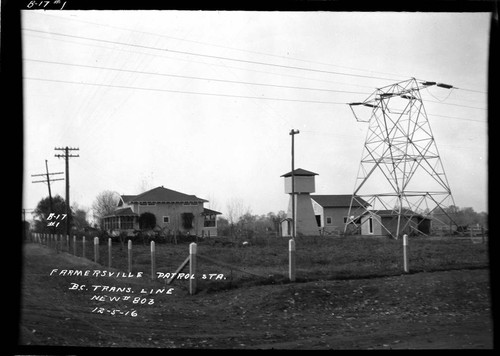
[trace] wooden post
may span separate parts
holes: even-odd
[[[128,271],[129,273],[132,272],[132,242],[129,238],[128,243]]]
[[[405,234],[403,236],[403,249],[404,267],[404,272],[407,273],[409,272],[408,261],[407,250],[408,240],[408,236],[409,235]]]
[[[66,235],[66,247],[68,253],[69,251],[69,235]]]
[[[99,239],[98,237],[94,237],[94,260],[97,264],[98,263],[99,257]]]
[[[197,244],[193,242],[189,246],[189,255],[190,259],[189,270],[190,277],[189,281],[189,291],[190,295],[194,295],[196,292],[196,262]]]
[[[110,238],[108,238],[108,268],[111,268],[112,260],[112,239]]]
[[[154,280],[155,278],[156,271],[155,256],[155,242],[153,241],[151,241],[151,279]]]
[[[73,255],[77,256],[76,255],[76,235],[74,235],[73,238]]]
[[[293,238],[289,240],[289,277],[290,281],[294,282],[295,280],[295,263],[296,255],[295,257],[296,251],[295,245],[295,241]]]
[[[86,252],[86,239],[84,235],[82,238],[82,257],[85,258]]]

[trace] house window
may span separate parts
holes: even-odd
[[[163,216],[163,223],[169,223],[170,221],[169,216]]]
[[[204,227],[215,227],[216,225],[216,215],[214,214],[210,215],[205,215],[204,220]]]
[[[331,225],[332,223],[332,217],[326,217],[326,224]]]
[[[124,216],[122,217],[121,218],[121,229],[133,229],[133,226],[134,218],[130,216]]]

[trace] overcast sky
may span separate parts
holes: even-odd
[[[88,209],[99,192],[110,190],[123,194],[140,194],[145,189],[161,186],[210,200],[210,207],[224,213],[229,201],[238,199],[256,215],[287,209],[288,201],[281,175],[291,170],[291,129],[301,130],[295,137],[295,167],[316,172],[316,194],[352,194],[368,125],[356,121],[347,103],[365,100],[375,89],[412,77],[449,84],[459,89],[450,90],[434,86],[420,91],[456,205],[487,212],[487,70],[490,14],[486,13],[411,13],[191,11],[22,11],[24,109],[24,185],[23,208],[32,209],[48,194],[47,184],[33,182],[31,175],[44,173],[47,158],[50,172],[64,172],[64,160],[55,157],[55,147],[77,147],[79,157],[70,159],[71,202]],[[51,185],[53,195],[65,196],[65,182],[59,180]]]

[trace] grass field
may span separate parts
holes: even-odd
[[[301,237],[296,239],[296,282],[381,277],[399,275],[403,273],[403,241],[380,237]],[[245,285],[258,285],[288,283],[288,238],[257,239],[257,243],[244,246],[224,238],[213,238],[198,242],[197,274],[224,274],[225,280],[198,280],[198,290],[210,291],[235,288]],[[488,243],[475,243],[469,238],[444,237],[410,238],[407,249],[410,273],[465,269],[488,268]],[[176,244],[166,243],[156,244],[156,271],[166,273],[174,273],[189,255],[189,241]],[[146,275],[151,273],[151,252],[149,244],[137,243],[132,246],[132,272],[142,271]],[[113,243],[111,267],[123,271],[128,271],[128,250],[126,244],[123,249],[120,243]],[[107,241],[100,241],[98,263],[108,268],[108,248]],[[86,237],[85,257],[89,259],[94,259],[93,239]],[[76,256],[83,256],[81,238],[77,243]],[[180,280],[174,282],[187,288],[187,281]],[[208,257],[211,261],[204,260],[203,256]],[[68,252],[73,253],[72,246]],[[182,271],[188,273],[187,267]]]
[[[297,238],[297,283],[288,282],[288,243],[286,239],[269,240],[246,247],[215,244],[213,240],[198,242],[198,256],[210,257],[217,265],[198,258],[199,273],[225,274],[226,280],[198,280],[198,293],[189,296],[188,280],[176,280],[171,286],[174,290],[172,294],[142,294],[142,289],[164,288],[164,280],[144,278],[74,277],[51,275],[52,270],[96,270],[128,271],[127,250],[120,250],[120,244],[112,245],[113,257],[111,270],[107,265],[107,245],[104,241],[99,248],[100,255],[99,264],[93,263],[93,246],[87,246],[86,258],[82,258],[81,245],[77,245],[77,256],[72,256],[72,251],[59,253],[53,248],[36,243],[26,243],[23,248],[24,257],[18,346],[27,347],[13,354],[55,354],[45,346],[56,347],[57,354],[78,354],[89,346],[110,348],[255,349],[493,349],[493,324],[487,244],[475,243],[469,239],[411,239],[409,245],[410,273],[403,273],[402,241],[382,238],[351,237],[347,238]],[[158,271],[173,272],[188,256],[188,241],[177,245],[156,244]],[[150,246],[136,243],[133,247],[133,272],[150,273]],[[93,285],[132,289],[125,293],[92,289]],[[138,296],[155,302],[141,305],[133,301]],[[88,286],[83,290],[73,290],[73,283]],[[66,346],[82,348],[75,352],[67,351]],[[128,315],[110,314],[116,311],[136,313]],[[100,315],[96,310],[106,309]],[[107,294],[109,298],[98,299]],[[117,300],[110,297],[125,297]]]

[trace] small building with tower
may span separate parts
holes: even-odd
[[[293,236],[293,211],[292,207],[293,195],[295,198],[295,213],[296,221],[295,225],[296,231],[296,236],[312,236],[319,235],[319,228],[315,216],[310,194],[315,192],[315,177],[316,173],[299,168],[280,176],[284,177],[285,193],[290,195],[286,218],[281,223],[282,236],[288,237]],[[292,188],[292,178],[295,181]]]

